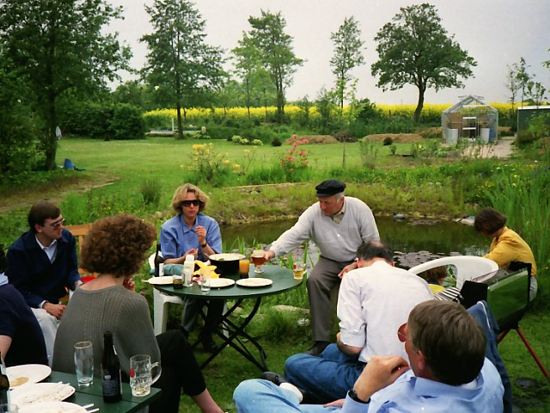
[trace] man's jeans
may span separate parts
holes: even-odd
[[[233,397],[239,413],[328,413],[341,411],[339,407],[323,407],[323,405],[313,405],[299,404],[297,397],[292,393],[266,380],[253,379],[241,382],[234,391]]]
[[[352,388],[355,382],[363,370],[365,364],[357,360],[357,356],[353,357],[345,354],[338,349],[337,345],[333,343],[327,346],[319,356],[314,356],[303,353],[296,354],[288,358],[285,364],[285,377],[288,381],[301,389],[321,403],[329,402],[346,397],[348,390]]]

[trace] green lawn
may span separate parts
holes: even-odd
[[[177,141],[172,138],[151,138],[133,141],[112,141],[66,138],[59,142],[58,165],[67,157],[86,171],[59,173],[54,180],[11,188],[3,192],[0,201],[0,242],[9,245],[25,228],[25,216],[30,204],[38,198],[48,198],[60,203],[69,224],[91,222],[96,218],[121,212],[132,212],[159,225],[169,214],[169,202],[174,189],[190,178],[190,169],[193,165],[192,145],[213,143],[217,153],[223,153],[231,163],[237,163],[248,170],[245,175],[229,175],[222,188],[200,184],[211,196],[208,212],[222,222],[242,222],[297,215],[315,200],[312,188],[314,183],[332,176],[339,176],[348,182],[348,193],[364,198],[378,214],[400,211],[430,215],[460,216],[473,210],[482,195],[482,185],[491,185],[490,176],[502,166],[503,172],[509,166],[507,161],[476,161],[452,172],[446,182],[427,165],[452,163],[441,159],[415,159],[389,155],[389,148],[379,145],[375,169],[394,173],[391,178],[379,177],[375,181],[366,175],[360,159],[359,143],[346,143],[346,169],[342,169],[343,144],[321,145],[304,145],[309,152],[310,167],[304,182],[260,187],[241,187],[249,174],[263,177],[261,170],[276,166],[289,146],[275,147],[267,146],[257,147],[243,146],[219,140]],[[278,320],[269,309],[276,302],[276,298],[265,301],[260,311],[266,318],[259,317],[252,329],[267,350],[269,368],[281,372],[286,357],[308,347],[309,328],[296,326],[295,320]],[[528,413],[550,412],[550,400],[547,383],[517,336],[513,331],[500,347],[514,384],[519,377],[534,378],[540,386],[524,390],[515,385],[516,404]],[[243,379],[258,376],[259,372],[252,364],[245,362],[233,349],[227,349],[204,371],[210,391],[226,410],[235,411],[231,398],[234,387]],[[548,305],[544,303],[525,317],[522,324],[528,338],[546,365],[550,367],[550,342]],[[139,192],[144,180],[152,181],[161,194],[159,204],[145,205]],[[198,412],[188,398],[182,398],[181,412]],[[410,153],[410,145],[397,143],[397,154]],[[540,283],[544,286],[547,275],[540,267]],[[178,323],[178,308],[171,319],[172,326]],[[138,285],[149,295],[151,287],[145,287],[138,279]],[[546,301],[548,295],[542,290],[539,301]]]

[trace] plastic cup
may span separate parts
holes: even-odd
[[[88,387],[93,383],[94,365],[93,346],[91,341],[81,341],[74,344],[74,356],[75,370],[79,387]]]
[[[201,292],[204,294],[208,294],[210,291],[211,287],[210,282],[210,278],[206,276],[201,276]]]

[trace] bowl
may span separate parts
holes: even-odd
[[[214,254],[209,256],[210,263],[217,267],[216,271],[220,276],[235,275],[239,275],[239,261],[245,258],[245,256],[241,254],[237,253],[222,253],[218,254]]]

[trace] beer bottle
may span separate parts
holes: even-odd
[[[0,413],[8,413],[10,410],[9,403],[10,405],[9,396],[9,391],[10,385],[5,366],[1,353],[0,354]]]
[[[162,255],[160,243],[157,243],[156,251],[154,261],[155,270],[155,274],[154,274],[156,277],[165,275],[164,274],[164,270],[163,270],[165,258]]]
[[[111,331],[106,331],[104,334],[104,351],[101,365],[102,371],[102,392],[104,401],[108,403],[120,401],[122,396],[121,381],[121,372],[119,359],[115,352],[113,342],[113,337]]]

